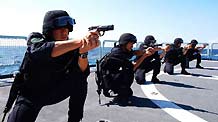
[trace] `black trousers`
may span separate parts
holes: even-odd
[[[40,111],[43,106],[36,105],[25,97],[21,96],[19,96],[12,111],[9,115],[8,120],[7,122],[35,122],[36,119]],[[87,94],[87,82],[82,82],[84,83],[74,83],[74,85],[73,89],[70,94],[69,104],[68,117],[68,122],[79,122],[82,120],[83,116],[84,105]],[[60,93],[58,94],[56,94],[56,98],[54,99],[58,99],[58,97],[62,99],[63,99],[63,96],[59,96],[62,94]]]
[[[123,97],[128,97],[133,95],[133,90],[132,92],[131,86],[133,82],[134,78],[134,73],[132,69],[126,70],[128,69],[121,71],[116,74],[112,74],[112,79],[108,82],[111,82],[111,90],[118,94],[118,96]]]
[[[160,73],[161,61],[158,59],[156,59],[154,60],[153,61],[142,64],[135,72],[135,79],[137,83],[141,84],[145,82],[146,81],[145,78],[146,73],[147,73],[152,70],[153,70],[153,76],[151,77],[156,78],[159,73]]]
[[[164,72],[166,72],[170,74],[173,74],[174,72],[174,66],[180,63],[181,65],[182,71],[184,71],[186,67],[186,60],[185,56],[179,56],[181,57],[177,57],[177,58],[173,60],[167,59],[165,63],[164,70]]]
[[[41,110],[42,106],[36,106],[30,101],[24,97],[23,96],[19,96],[12,111],[9,115],[8,120],[7,122],[34,122],[36,119],[40,110]]]
[[[189,62],[195,59],[197,59],[196,66],[199,65],[200,65],[201,61],[201,54],[199,53],[197,53],[193,55],[186,56],[186,67],[189,67]]]

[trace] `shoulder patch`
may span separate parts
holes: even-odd
[[[45,39],[42,38],[33,38],[29,41],[33,44],[36,43],[41,42]]]
[[[43,35],[41,33],[37,32],[33,32],[31,33],[30,33],[27,39],[27,44],[28,46],[35,43],[42,42],[44,39]]]

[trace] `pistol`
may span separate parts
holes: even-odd
[[[89,31],[93,30],[97,30],[100,34],[100,36],[103,36],[105,32],[105,31],[114,30],[114,25],[105,25],[103,26],[92,26],[88,28]]]

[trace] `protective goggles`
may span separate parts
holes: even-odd
[[[76,24],[75,19],[72,18],[68,16],[61,16],[63,17],[59,17],[54,20],[54,25],[57,27],[61,27],[69,25],[74,26],[72,25]]]
[[[156,40],[150,40],[150,43],[155,44],[156,42]]]

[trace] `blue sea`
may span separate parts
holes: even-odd
[[[18,70],[19,66],[20,66],[23,59],[24,54],[26,50],[26,48],[25,46],[21,46],[17,47],[18,46],[12,46],[8,47],[0,46],[0,75],[10,74],[13,73]],[[101,47],[94,49],[90,51],[88,57],[90,66],[95,64],[97,59],[98,59],[103,55],[111,50],[111,47],[104,47],[103,51]]]
[[[19,67],[22,61],[26,48],[25,46],[21,46],[17,47],[18,46],[12,46],[6,47],[0,46],[0,75],[10,74],[13,73],[18,70]],[[111,47],[104,47],[102,50],[102,47],[100,47],[90,51],[88,56],[89,62],[90,66],[91,65],[95,64],[97,59],[98,59],[105,54],[111,50]],[[210,50],[209,49],[210,54],[208,56],[208,50],[204,50],[202,53],[202,59],[209,59],[218,60],[218,49],[212,51]],[[214,56],[211,56],[212,55]]]

